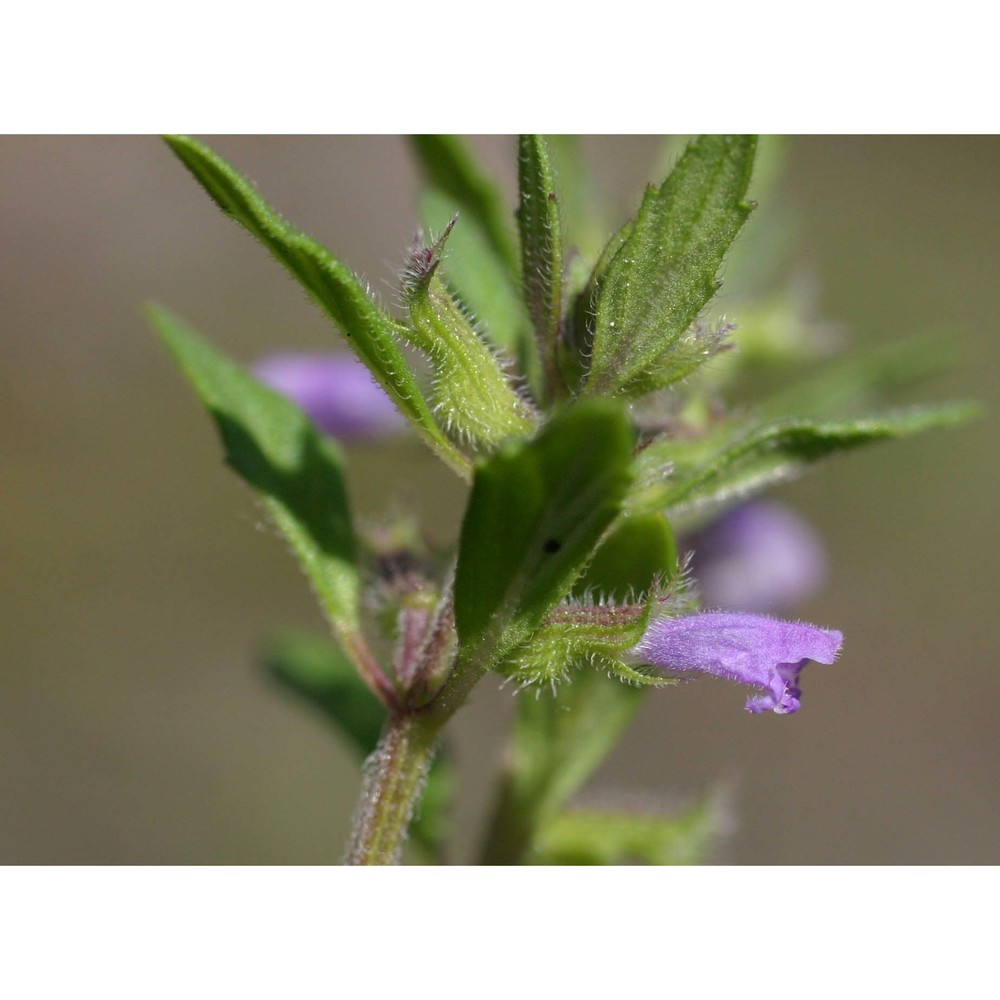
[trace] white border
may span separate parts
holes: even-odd
[[[371,870],[324,868],[101,868],[6,868],[2,874],[4,959],[0,982],[10,997],[250,997],[523,997],[756,996],[984,996],[995,989],[993,900],[999,887],[996,868],[546,868],[526,869],[464,868]]]
[[[214,0],[186,0],[150,6],[55,1],[44,4],[18,4],[4,15],[5,54],[0,70],[4,96],[0,127],[5,132],[357,132],[440,131],[473,132],[692,133],[705,131],[818,132],[995,131],[1000,123],[995,94],[995,52],[988,5],[954,2],[946,7],[869,1],[816,5],[761,3],[614,0],[605,9],[539,0],[478,4],[409,2],[254,5]]]

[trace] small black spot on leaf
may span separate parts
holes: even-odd
[[[557,552],[562,548],[562,544],[558,539],[551,538],[544,543],[543,548],[546,553],[553,553]]]

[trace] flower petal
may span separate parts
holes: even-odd
[[[633,652],[647,663],[678,672],[704,673],[761,688],[765,694],[749,698],[746,707],[751,712],[774,711],[780,714],[793,714],[800,706],[799,674],[809,659],[828,664],[834,661],[844,639],[839,631],[823,629],[809,624],[784,621],[762,615],[732,612],[706,612],[688,616],[655,619]]]

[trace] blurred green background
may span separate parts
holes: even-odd
[[[271,349],[336,347],[339,338],[279,267],[211,203],[162,144],[153,138],[3,138],[0,142],[0,457],[2,468],[0,648],[0,863],[332,863],[339,860],[359,782],[357,763],[316,718],[269,686],[254,665],[260,639],[279,626],[322,627],[307,587],[249,493],[222,465],[213,429],[140,316],[144,300],[161,300],[242,361]],[[792,718],[748,716],[738,687],[710,681],[652,693],[635,727],[589,786],[590,799],[626,798],[655,808],[683,802],[722,780],[733,827],[716,858],[730,863],[1000,863],[1000,669],[997,426],[1000,359],[1000,141],[994,138],[813,138],[792,142],[785,194],[797,212],[796,266],[816,277],[819,309],[863,345],[942,328],[963,335],[965,365],[925,389],[927,398],[976,397],[987,403],[986,418],[960,431],[941,431],[840,459],[776,494],[808,515],[827,539],[830,584],[800,617],[844,630],[846,649],[837,666],[809,668],[803,712]],[[393,138],[223,138],[210,140],[290,218],[331,247],[391,302],[395,270],[416,228],[416,178],[403,141]],[[357,512],[372,519],[393,505],[415,504],[436,538],[452,538],[463,503],[463,487],[404,440],[373,451],[351,450],[350,486]],[[512,695],[487,681],[454,723],[464,782],[457,814],[459,861],[480,823],[512,707]],[[606,193],[624,214],[655,171],[659,141],[639,138],[590,138],[584,145]],[[511,139],[477,139],[481,154],[512,187],[514,162]]]

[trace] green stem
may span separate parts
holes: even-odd
[[[364,783],[345,862],[349,865],[391,865],[399,862],[408,827],[432,761],[440,723],[425,713],[394,713],[388,720],[376,748],[366,763]]]
[[[390,865],[399,863],[408,828],[424,785],[440,730],[463,703],[487,670],[482,659],[473,658],[465,662],[460,661],[433,700],[423,707],[391,711],[376,748],[366,762],[364,781],[345,860],[347,865]]]

